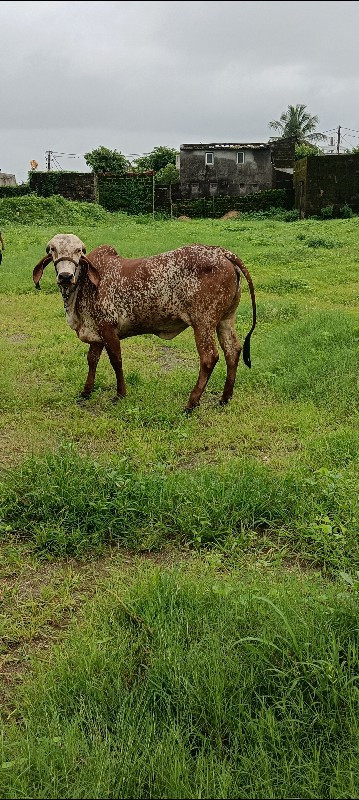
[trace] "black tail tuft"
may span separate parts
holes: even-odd
[[[250,347],[250,338],[251,334],[248,334],[246,338],[245,339],[243,347],[243,360],[245,364],[248,368],[251,368]]]

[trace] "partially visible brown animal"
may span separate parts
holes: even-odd
[[[53,261],[62,295],[68,323],[82,341],[90,344],[88,359],[89,371],[81,397],[87,398],[93,390],[96,368],[104,346],[117,377],[117,399],[126,395],[126,388],[123,374],[120,339],[151,332],[164,339],[172,339],[188,327],[192,326],[200,361],[200,370],[197,382],[189,397],[186,409],[190,411],[197,406],[219,356],[215,340],[216,332],[227,363],[227,375],[221,401],[225,405],[232,396],[241,349],[235,326],[235,317],[241,294],[241,272],[248,282],[252,303],[252,326],[244,341],[243,358],[246,365],[250,367],[250,338],[256,323],[255,295],[251,276],[240,259],[234,254],[220,247],[194,244],[154,256],[135,259],[122,258],[108,245],[97,247],[86,257],[85,247],[79,238],[71,234],[57,234],[47,245],[47,256],[34,268],[33,279],[37,287],[45,265]]]

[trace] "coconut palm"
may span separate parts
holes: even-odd
[[[296,144],[300,144],[305,143],[323,140],[326,138],[323,134],[316,131],[315,129],[319,121],[316,115],[312,116],[306,109],[306,105],[302,104],[297,104],[296,106],[288,105],[288,110],[281,114],[280,120],[272,120],[268,126],[281,133],[276,137],[271,138],[278,139],[290,137],[294,138]]]

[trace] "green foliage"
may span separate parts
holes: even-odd
[[[305,143],[296,144],[295,149],[295,160],[299,160],[303,158],[308,156],[319,155],[323,155],[323,151],[317,146],[311,144]]]
[[[139,175],[135,177],[125,177],[117,178],[113,176],[99,176],[99,201],[101,205],[109,211],[124,211],[130,214],[145,214],[152,211],[153,199],[153,178]]]
[[[333,205],[329,205],[324,207],[320,209],[320,215],[322,219],[333,219],[334,207]]]
[[[68,224],[84,224],[93,225],[105,221],[107,217],[106,211],[100,206],[94,203],[86,203],[67,200],[58,194],[46,198],[31,194],[32,195],[0,199],[0,218],[2,222],[24,225],[33,223],[42,224],[57,224],[61,225]]]
[[[344,204],[340,209],[339,214],[341,218],[349,218],[353,217],[353,211],[351,207],[347,204]]]
[[[129,163],[124,155],[116,150],[111,150],[103,146],[101,146],[88,153],[86,153],[84,157],[87,164],[96,174],[103,172],[109,172],[121,174],[124,174],[129,167]]]
[[[0,199],[5,198],[23,196],[31,193],[31,189],[28,183],[15,186],[0,186]]]
[[[245,212],[270,211],[274,208],[289,209],[293,203],[293,192],[283,189],[272,189],[266,191],[258,192],[242,196],[233,197],[227,196],[217,196],[202,198],[195,200],[181,200],[174,203],[174,210],[177,216],[181,215],[185,215],[193,217],[220,217],[231,210],[239,210]]]
[[[356,602],[344,584],[341,592],[311,576],[279,581],[275,575],[244,576],[199,566],[188,575],[182,570],[138,569],[135,581],[125,577],[106,583],[62,647],[41,662],[18,696],[15,713],[10,714],[1,748],[0,792],[4,799],[27,797],[177,798],[306,798],[358,797],[359,786],[357,744],[359,647]]]
[[[176,168],[174,164],[169,163],[165,166],[156,173],[156,181],[161,184],[166,185],[171,185],[179,182],[179,172]]]
[[[313,237],[306,237],[305,242],[306,246],[312,248],[319,248],[334,249],[338,246],[338,242],[332,239],[330,239],[320,236]]]
[[[288,105],[288,109],[281,114],[280,120],[274,120],[269,123],[269,127],[279,132],[279,136],[274,138],[294,138],[297,145],[305,144],[326,139],[325,135],[320,133],[315,130],[319,120],[317,116],[312,116],[306,109],[306,105],[302,104],[297,104],[296,106]]]
[[[169,164],[175,165],[177,152],[176,149],[163,146],[158,146],[154,148],[152,152],[138,158],[133,165],[138,172],[152,170],[156,172],[163,169]]]

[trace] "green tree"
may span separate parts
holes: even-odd
[[[175,183],[178,183],[179,179],[179,172],[176,168],[173,163],[169,163],[165,166],[156,173],[156,181],[159,183],[170,186]]]
[[[306,109],[306,105],[302,104],[297,104],[296,106],[288,105],[287,111],[283,112],[279,120],[274,120],[269,123],[269,127],[279,132],[279,136],[271,137],[275,139],[288,138],[290,137],[295,139],[296,144],[301,144],[324,140],[326,138],[323,134],[316,131],[316,127],[319,121],[318,117],[309,113]]]
[[[84,157],[87,165],[91,168],[94,173],[107,172],[111,172],[120,174],[124,174],[129,169],[129,163],[124,155],[116,150],[111,150],[103,146],[101,146],[88,153],[86,153]]]
[[[323,152],[318,146],[304,143],[295,145],[295,160],[298,160],[307,156],[314,155],[323,155]]]
[[[169,164],[175,165],[177,152],[176,149],[163,146],[159,146],[154,148],[152,152],[146,155],[137,158],[133,165],[137,171],[153,170],[156,172],[164,168]]]
[[[351,154],[359,154],[359,146],[353,148],[349,151],[350,153]]]

